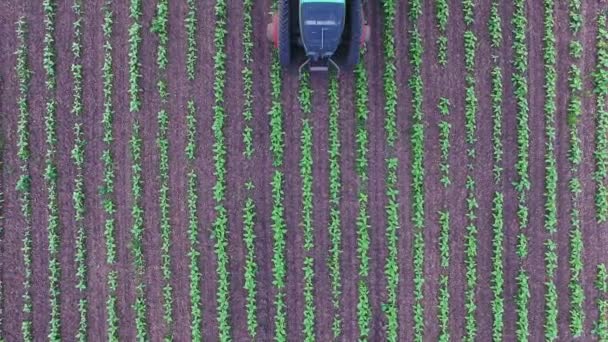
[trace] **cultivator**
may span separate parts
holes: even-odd
[[[370,34],[369,26],[366,24],[362,7],[361,0],[279,0],[278,12],[272,14],[272,22],[267,25],[267,37],[278,50],[280,65],[289,66],[296,63],[300,64],[300,73],[306,66],[312,71],[327,71],[331,65],[338,70],[355,66],[359,61],[360,48],[368,41]]]

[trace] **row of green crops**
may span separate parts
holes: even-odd
[[[384,268],[386,280],[386,301],[382,307],[386,318],[386,338],[390,341],[398,341],[398,320],[397,291],[399,283],[398,240],[397,230],[399,226],[399,216],[397,178],[398,159],[392,156],[395,143],[398,135],[396,117],[397,96],[396,71],[396,51],[394,34],[395,30],[395,18],[397,6],[397,2],[392,0],[384,2],[384,20],[383,43],[385,66],[383,80],[385,103],[385,122],[386,142],[388,146],[387,156],[385,160],[387,172],[385,183],[387,199],[387,203],[385,208],[387,219],[385,234],[388,251]]]
[[[544,0],[544,49],[545,91],[545,102],[544,106],[545,118],[545,217],[544,228],[550,236],[545,243],[546,290],[545,295],[545,339],[552,342],[558,338],[558,327],[557,323],[558,313],[558,298],[555,278],[557,267],[557,246],[553,235],[557,232],[557,192],[558,180],[557,163],[555,147],[556,141],[556,123],[555,119],[556,105],[557,73],[556,69],[557,53],[554,32],[554,0]]]
[[[173,300],[172,296],[173,290],[171,284],[171,261],[170,256],[171,234],[169,188],[169,141],[168,137],[169,119],[169,114],[165,108],[168,98],[166,74],[166,69],[168,62],[167,50],[168,38],[168,0],[159,0],[156,7],[156,16],[152,22],[151,31],[156,34],[158,38],[157,57],[156,61],[159,72],[159,79],[157,83],[158,91],[161,101],[161,107],[157,115],[158,132],[156,141],[158,149],[159,159],[159,182],[160,184],[158,198],[159,202],[160,214],[161,256],[161,268],[162,278],[164,283],[162,291],[163,295],[163,319],[166,325],[165,340],[168,341],[172,340],[172,325],[173,321],[172,316],[172,304]]]
[[[197,143],[197,122],[196,115],[197,113],[194,101],[190,100],[187,104],[186,121],[187,132],[186,133],[186,143],[185,154],[187,158],[189,171],[187,177],[187,200],[188,222],[188,232],[189,248],[188,252],[189,262],[189,288],[191,320],[191,335],[192,341],[198,342],[202,341],[202,299],[200,286],[201,284],[202,274],[199,267],[199,259],[200,253],[198,248],[199,244],[199,222],[197,213],[198,203],[198,178],[193,164],[196,157]]]
[[[445,119],[450,115],[450,103],[448,98],[440,98],[438,105],[438,110],[442,118],[438,124],[439,130],[439,143],[441,154],[440,163],[439,167],[441,176],[440,181],[443,186],[447,187],[451,184],[449,158],[450,152],[450,139],[451,125],[449,121]]]
[[[465,291],[465,341],[474,341],[477,333],[476,309],[477,271],[477,216],[478,204],[476,194],[476,184],[473,173],[476,156],[478,99],[476,94],[475,63],[477,44],[477,38],[472,28],[474,21],[474,1],[466,0],[462,2],[465,19],[466,29],[464,33],[464,59],[466,72],[465,79],[465,105],[464,109],[465,123],[465,141],[467,145],[467,178],[466,183],[467,197],[466,202],[467,210],[466,214],[467,220],[464,251],[465,255],[465,276],[466,280]]]
[[[569,1],[570,28],[572,35],[569,47],[570,55],[573,60],[569,72],[569,84],[570,96],[567,111],[567,119],[569,138],[569,144],[568,159],[570,163],[570,171],[569,188],[572,204],[570,215],[571,226],[570,241],[570,281],[569,285],[570,295],[570,331],[573,337],[583,336],[584,330],[585,313],[584,306],[585,296],[582,284],[583,259],[583,244],[580,213],[580,196],[582,188],[579,176],[579,167],[582,162],[583,152],[579,135],[579,119],[583,112],[582,104],[583,81],[581,68],[578,64],[582,56],[582,45],[578,37],[579,30],[583,22],[581,11],[581,2],[577,0]]]
[[[599,264],[597,268],[597,273],[596,288],[598,292],[597,306],[598,310],[598,320],[595,326],[594,332],[597,336],[600,342],[604,342],[608,341],[608,271],[605,264]]]
[[[30,156],[30,136],[29,132],[30,118],[28,95],[31,73],[29,69],[26,39],[27,35],[27,24],[21,16],[16,24],[17,45],[16,56],[16,65],[15,69],[19,86],[19,95],[17,100],[18,108],[17,147],[17,155],[19,159],[19,177],[16,186],[16,190],[20,194],[19,198],[21,211],[24,221],[24,233],[21,250],[23,255],[24,271],[23,287],[24,291],[22,296],[23,304],[22,310],[23,318],[21,328],[22,340],[27,341],[33,341],[32,320],[32,299],[31,295],[32,275],[32,222],[31,181],[29,160]]]
[[[312,91],[309,72],[305,72],[300,75],[299,99],[300,107],[304,117],[302,121],[302,130],[300,138],[301,156],[299,164],[300,168],[300,175],[302,182],[302,212],[301,222],[304,238],[304,252],[305,254],[303,263],[304,283],[303,287],[304,303],[304,312],[303,331],[304,341],[311,342],[315,340],[315,316],[314,293],[314,259],[312,253],[314,245],[313,204],[313,178],[312,174],[313,164],[313,130],[309,119],[312,108]]]
[[[369,334],[371,318],[372,314],[369,299],[369,257],[370,237],[369,232],[370,226],[368,208],[368,194],[367,190],[368,178],[368,148],[369,142],[367,126],[367,121],[369,113],[368,102],[368,85],[367,72],[363,60],[364,54],[362,51],[360,63],[355,67],[355,103],[356,129],[356,172],[359,186],[357,198],[358,200],[358,213],[356,222],[357,240],[357,255],[359,263],[358,277],[357,320],[359,332],[359,339],[363,341],[367,340]]]
[[[244,153],[247,159],[251,159],[254,153],[253,138],[253,130],[251,126],[251,122],[253,118],[253,72],[252,68],[253,60],[253,29],[252,16],[253,0],[244,0],[243,5],[243,28],[242,35],[243,61],[244,65],[241,73],[243,82],[243,96],[244,100],[243,109],[243,117],[245,121],[245,126],[243,130],[243,139],[245,148]]]
[[[191,81],[195,79],[196,66],[198,58],[197,51],[197,39],[196,35],[197,31],[197,19],[196,0],[187,0],[188,11],[185,20],[185,24],[187,40],[186,65],[187,78]]]
[[[55,27],[56,11],[56,3],[52,0],[43,0],[45,32],[43,42],[43,67],[45,71],[45,80],[47,91],[45,122],[46,149],[45,160],[45,172],[44,177],[47,189],[47,207],[48,219],[47,224],[49,259],[48,257],[50,310],[49,331],[48,337],[50,341],[59,341],[61,337],[60,298],[60,290],[61,268],[59,260],[60,237],[57,178],[58,172],[55,158],[57,153],[57,128],[56,75]]]
[[[527,45],[527,33],[526,0],[514,0],[515,10],[512,20],[513,30],[514,72],[512,77],[514,93],[517,110],[517,159],[515,167],[517,179],[514,184],[518,200],[517,214],[519,229],[516,252],[520,260],[520,269],[517,276],[516,311],[517,315],[516,324],[516,337],[520,340],[527,341],[529,334],[529,327],[528,310],[530,291],[528,282],[529,278],[524,266],[528,251],[528,240],[525,232],[528,225],[528,216],[527,197],[530,189],[529,168],[529,137],[528,116],[529,110],[527,98],[528,94],[527,75],[528,64],[527,59],[528,52]]]
[[[228,252],[228,215],[225,207],[226,191],[226,157],[227,151],[224,132],[225,118],[224,98],[226,74],[226,58],[225,45],[227,30],[226,26],[227,16],[227,7],[226,0],[218,0],[215,7],[215,14],[216,20],[214,38],[215,49],[214,66],[214,105],[213,110],[214,114],[212,127],[214,139],[213,149],[214,157],[214,174],[216,178],[216,182],[213,188],[213,196],[215,203],[215,220],[213,224],[213,235],[215,239],[215,251],[217,262],[216,270],[217,276],[217,320],[219,331],[219,338],[222,342],[231,340],[231,326],[229,308],[230,277],[228,266],[229,261]]]
[[[82,96],[83,69],[82,62],[82,13],[80,0],[74,0],[72,9],[76,19],[73,24],[73,33],[72,54],[74,59],[71,66],[73,82],[73,91],[72,112],[76,117],[76,122],[73,127],[74,137],[74,145],[71,153],[74,164],[76,168],[76,173],[74,181],[73,199],[74,217],[77,227],[75,262],[77,266],[77,288],[80,292],[80,296],[78,305],[79,319],[79,325],[76,337],[77,340],[84,341],[87,339],[87,299],[85,293],[87,288],[86,249],[86,228],[84,223],[85,207],[84,178],[83,174],[85,146],[86,142],[83,135],[82,116],[83,109]]]
[[[448,59],[448,47],[447,28],[449,17],[449,4],[448,0],[435,0],[435,6],[437,25],[440,32],[440,35],[437,41],[438,50],[437,55],[438,63],[442,66],[446,66]]]
[[[334,313],[332,324],[332,329],[335,340],[341,336],[341,331],[342,319],[340,315],[341,281],[340,259],[342,242],[341,237],[340,193],[341,189],[340,147],[340,138],[339,121],[340,117],[339,94],[339,83],[336,75],[330,76],[328,93],[329,101],[329,122],[328,126],[329,132],[329,205],[330,213],[328,230],[330,239],[330,245],[328,267],[330,273],[332,294],[332,301]]]
[[[118,273],[116,265],[117,259],[115,216],[116,206],[114,196],[115,167],[112,146],[114,141],[113,132],[114,109],[112,100],[114,75],[113,74],[113,62],[111,41],[113,28],[113,13],[111,9],[111,0],[107,0],[103,7],[104,18],[103,22],[104,48],[104,62],[102,68],[103,90],[103,110],[102,119],[104,148],[101,159],[103,166],[103,179],[100,191],[102,204],[105,214],[104,233],[106,261],[109,267],[107,278],[108,296],[106,300],[106,315],[108,341],[118,342],[118,326],[119,322],[117,300]]]
[[[450,341],[449,314],[450,307],[449,302],[449,277],[450,255],[450,250],[449,246],[450,240],[450,213],[446,210],[438,212],[439,218],[439,225],[440,229],[439,244],[441,273],[439,279],[438,309],[437,313],[439,325],[439,334],[438,341],[442,342],[446,342]]]
[[[142,4],[141,0],[130,0],[129,16],[132,22],[128,30],[129,51],[128,54],[129,78],[130,111],[133,112],[139,111],[141,107],[140,95],[141,89],[140,90],[139,80],[141,77],[141,65],[139,59],[140,47],[142,39],[141,34],[142,26],[140,22],[142,14]]]
[[[256,206],[251,193],[255,187],[251,180],[244,184],[248,194],[243,207],[243,239],[246,250],[244,279],[245,283],[246,297],[247,328],[250,338],[255,339],[257,334],[258,325],[257,308],[257,286],[256,277],[258,268],[256,258],[255,243]],[[253,140],[253,129],[250,124],[253,119],[253,24],[252,20],[253,0],[245,0],[243,3],[243,30],[242,35],[243,61],[244,65],[241,72],[243,83],[243,95],[244,99],[243,108],[243,116],[245,123],[242,134],[245,148],[243,152],[246,158],[250,161],[254,154],[255,150]]]
[[[130,150],[132,162],[131,169],[131,195],[132,199],[131,212],[132,219],[131,236],[131,250],[135,273],[135,294],[136,296],[134,306],[135,316],[136,338],[139,340],[146,340],[148,336],[147,308],[146,303],[144,277],[145,263],[143,251],[144,217],[144,210],[142,206],[143,189],[142,166],[141,162],[142,156],[142,141],[139,122],[135,118],[132,127],[132,132],[130,142]]]
[[[502,192],[503,184],[503,146],[502,142],[503,134],[502,122],[503,118],[502,108],[503,100],[503,73],[499,61],[495,59],[491,75],[491,91],[490,95],[492,108],[492,144],[494,184],[496,189],[493,195],[492,206],[492,270],[491,277],[492,299],[491,303],[492,311],[492,338],[494,342],[503,341],[504,317],[504,263],[503,259],[504,227],[504,219],[503,212],[504,197]],[[503,42],[501,25],[502,21],[498,8],[501,2],[495,0],[492,4],[488,29],[491,39],[492,54],[498,54]]]
[[[424,145],[425,133],[423,105],[424,88],[421,70],[424,50],[424,44],[419,28],[421,24],[422,1],[417,0],[410,3],[411,7],[408,15],[414,26],[410,36],[409,55],[411,59],[412,74],[409,80],[409,87],[412,93],[412,126],[410,139],[412,160],[411,167],[411,191],[412,201],[411,206],[412,214],[411,218],[414,231],[413,242],[413,272],[414,292],[413,313],[414,329],[413,327],[414,340],[422,342],[424,338],[425,323],[424,318],[424,297],[423,290],[424,284],[425,244],[424,239],[425,217],[425,178],[424,161],[425,149]],[[389,201],[398,201],[393,196]]]
[[[283,113],[281,101],[281,90],[282,86],[281,69],[277,52],[273,52],[270,74],[271,90],[270,133],[270,150],[274,169],[271,184],[272,201],[271,222],[273,237],[273,254],[272,261],[273,283],[275,290],[275,298],[274,337],[275,341],[287,341],[287,322],[285,296],[286,277],[287,267],[285,255],[287,228],[284,217],[284,176],[279,168],[283,165],[284,148]],[[276,10],[278,2],[274,2],[273,6]]]
[[[597,222],[602,223],[608,221],[608,111],[606,107],[606,101],[608,98],[608,30],[606,22],[607,19],[605,14],[601,14],[598,19],[597,50],[597,64],[594,76],[594,90],[597,97],[596,104],[596,119],[595,156],[596,169],[594,177],[596,184],[596,193],[595,197]]]

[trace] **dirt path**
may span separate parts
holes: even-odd
[[[0,71],[0,110],[2,123],[0,125],[0,143],[2,147],[2,191],[4,195],[4,203],[2,208],[4,233],[1,238],[0,255],[0,280],[2,284],[2,299],[0,303],[2,315],[2,321],[0,325],[0,334],[4,334],[7,339],[20,339],[20,329],[23,318],[22,309],[23,280],[24,276],[23,258],[21,250],[25,223],[20,211],[19,194],[13,190],[20,174],[19,168],[20,162],[17,156],[17,127],[18,117],[17,112],[18,80],[14,71],[16,63],[16,55],[12,52],[16,51],[17,43],[15,19],[23,14],[23,10],[11,1],[0,4],[0,32],[3,38],[0,42]],[[7,230],[6,227],[14,227]]]
[[[61,328],[61,335],[65,338],[75,338],[79,319],[77,305],[80,295],[76,287],[75,243],[77,230],[74,218],[74,211],[72,198],[76,171],[71,155],[71,151],[74,146],[74,135],[73,130],[75,118],[71,111],[73,100],[73,78],[70,70],[73,59],[71,48],[74,38],[72,24],[76,20],[71,7],[72,1],[66,1],[57,3],[56,31],[55,35],[56,39],[57,101],[57,148],[56,161],[58,168],[58,195],[60,244],[59,261],[61,265],[60,292]]]
[[[171,246],[170,250],[172,275],[171,284],[173,291],[173,323],[172,332],[175,340],[189,340],[191,319],[190,312],[190,300],[189,259],[188,255],[189,247],[187,232],[187,172],[188,163],[185,156],[186,134],[186,103],[188,99],[188,86],[185,63],[186,57],[186,36],[184,24],[187,8],[185,1],[169,1],[169,40],[168,44],[169,60],[167,67],[167,78],[169,93],[167,109],[170,117],[169,124],[169,186],[171,236]]]
[[[192,92],[197,109],[198,137],[198,145],[197,158],[195,163],[199,184],[198,188],[199,200],[199,222],[201,227],[199,232],[200,242],[200,255],[202,279],[202,287],[201,291],[203,307],[202,335],[204,340],[212,340],[218,336],[217,318],[217,301],[215,293],[217,288],[216,261],[214,250],[214,242],[211,237],[213,220],[215,216],[214,211],[215,204],[211,195],[215,179],[213,175],[214,166],[212,162],[213,158],[213,137],[211,127],[213,120],[213,78],[214,72],[212,60],[215,52],[213,38],[214,32],[213,28],[215,21],[214,2],[200,2],[197,13],[198,19],[197,33],[198,53],[198,61],[195,79],[192,85]]]
[[[129,112],[128,77],[128,68],[123,67],[128,64],[128,45],[124,42],[128,41],[128,29],[130,22],[128,15],[128,4],[124,2],[113,2],[114,22],[113,45],[114,77],[114,91],[113,100],[115,112],[114,123],[115,151],[115,168],[116,178],[115,182],[116,198],[116,231],[118,280],[117,295],[117,306],[120,319],[119,324],[119,335],[121,339],[130,340],[135,339],[135,318],[133,308],[135,297],[135,285],[133,281],[135,273],[132,263],[132,256],[130,252],[130,245],[132,240],[131,229],[132,225],[131,208],[133,201],[131,193],[131,166],[132,160],[130,154],[129,145],[133,116]]]
[[[385,155],[384,108],[384,98],[382,77],[384,70],[382,47],[381,42],[383,23],[383,12],[380,2],[368,1],[366,10],[369,25],[379,29],[371,31],[371,37],[365,61],[368,73],[369,87],[369,117],[368,121],[369,133],[369,166],[368,170],[369,180],[368,194],[369,192],[370,236],[370,251],[369,298],[372,311],[372,320],[370,326],[370,340],[380,340],[384,338],[384,331],[385,319],[381,306],[386,297],[386,281],[384,275],[384,267],[387,254],[385,240],[386,217],[385,212],[386,199],[384,194],[385,190],[384,181],[386,172],[385,167]]]
[[[102,82],[97,81],[102,77],[102,67],[104,59],[103,44],[104,40],[102,29],[103,19],[101,13],[102,1],[87,2],[83,8],[83,14],[85,25],[83,29],[83,49],[88,52],[83,54],[84,81],[83,86],[84,109],[83,116],[83,131],[86,142],[84,174],[87,182],[85,186],[86,206],[86,213],[84,222],[87,232],[88,294],[88,324],[90,336],[97,336],[103,339],[107,339],[106,308],[106,301],[108,293],[105,280],[107,276],[108,268],[106,264],[104,229],[105,216],[99,194],[98,187],[102,182],[103,170],[100,158],[104,147],[102,140],[103,130],[99,114],[103,109],[103,97]]]
[[[357,124],[354,98],[355,80],[354,74],[344,74],[340,78],[340,121],[341,144],[342,148],[340,165],[342,186],[341,197],[342,249],[341,260],[342,282],[342,308],[340,314],[342,318],[342,340],[353,341],[357,339],[358,329],[357,321],[358,273],[357,244],[356,223],[359,208],[357,199],[358,193],[358,180],[355,166],[357,144],[355,138]]]

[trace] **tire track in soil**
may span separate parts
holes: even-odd
[[[328,75],[318,75],[312,74],[310,78],[313,91],[313,109],[310,122],[313,130],[313,140],[312,144],[313,154],[313,167],[312,172],[313,180],[313,195],[314,201],[313,210],[314,238],[315,244],[312,250],[315,276],[314,282],[315,300],[315,321],[316,338],[323,341],[329,341],[333,339],[332,324],[334,312],[331,289],[331,276],[328,268],[329,252],[331,243],[328,230],[329,222],[329,157],[328,153],[329,143],[328,125],[329,115],[328,80]],[[295,81],[298,76],[294,76]]]
[[[570,216],[572,205],[568,184],[570,177],[570,163],[568,159],[569,139],[569,134],[567,122],[567,109],[570,93],[568,82],[569,69],[572,62],[569,52],[569,44],[571,37],[568,25],[569,21],[568,5],[557,1],[555,11],[555,31],[557,50],[557,89],[556,93],[564,95],[557,97],[556,117],[557,129],[557,142],[556,146],[558,173],[558,230],[556,240],[557,244],[558,264],[555,281],[558,293],[558,307],[559,311],[558,320],[558,326],[561,339],[572,340],[569,327],[569,313],[570,307],[569,290],[570,272],[569,268],[570,236],[571,227]]]
[[[413,337],[413,311],[414,295],[412,245],[414,237],[414,232],[411,220],[411,162],[412,158],[411,147],[411,129],[412,97],[409,82],[412,72],[409,50],[410,46],[410,33],[413,29],[409,16],[410,5],[406,2],[401,2],[395,15],[395,40],[396,56],[395,65],[397,70],[396,77],[398,95],[397,100],[396,117],[398,134],[393,154],[400,161],[397,170],[398,181],[396,185],[399,192],[397,199],[399,207],[399,219],[400,227],[397,231],[398,240],[399,280],[397,292],[398,318],[398,336],[406,341],[411,341]],[[378,112],[378,121],[373,130],[382,134],[381,146],[384,150],[380,153],[381,159],[374,163],[379,163],[378,167],[382,166],[382,173],[377,175],[381,185],[378,190],[369,190],[382,196],[382,206],[378,212],[382,214],[382,243],[381,248],[382,258],[379,262],[379,266],[382,273],[382,299],[386,298],[386,279],[384,271],[386,257],[388,252],[385,233],[386,225],[386,163],[385,158],[390,156],[389,149],[386,144],[386,132],[384,125],[386,112],[384,108],[385,104],[384,89],[381,82],[377,87],[382,102]],[[385,65],[384,54],[382,47],[383,38],[382,34],[376,38],[380,45],[378,52],[380,59],[373,64]],[[384,24],[382,21],[377,25],[378,31],[383,30]],[[383,326],[387,323],[383,314]],[[421,14],[420,22],[425,19]],[[383,68],[380,72],[382,77],[384,72]],[[370,165],[373,157],[370,153]],[[370,172],[371,177],[375,172]],[[370,87],[370,93],[374,87]],[[382,17],[381,13],[376,16]]]
[[[284,69],[282,73],[284,86],[282,92],[283,113],[285,138],[284,179],[284,190],[285,222],[287,227],[286,244],[286,260],[287,264],[286,287],[286,297],[288,328],[288,336],[296,340],[302,340],[304,299],[303,294],[303,261],[305,253],[303,248],[302,213],[302,179],[299,166],[301,155],[300,137],[301,137],[303,115],[300,109],[298,97],[299,85],[299,78],[298,73],[291,70]],[[319,97],[314,94],[313,99],[313,110],[309,117],[313,118],[318,115],[317,109],[322,108],[323,104],[314,101]],[[320,230],[313,219],[313,225],[315,232]],[[319,323],[318,316],[315,316],[316,327]],[[313,140],[318,132],[313,129]],[[315,273],[315,281],[318,280],[319,274]],[[314,289],[316,298],[317,292],[317,285]],[[320,307],[316,306],[315,314]],[[317,89],[321,94],[323,90]],[[315,246],[317,241],[315,235]],[[315,259],[315,263],[320,261]]]
[[[269,150],[270,143],[269,136],[269,124],[268,111],[270,107],[270,64],[266,61],[272,61],[272,51],[268,44],[253,44],[253,57],[254,61],[252,65],[253,77],[253,99],[254,97],[253,110],[254,118],[251,123],[254,134],[254,144],[256,151],[250,164],[252,179],[256,187],[252,193],[256,206],[257,217],[256,222],[256,239],[255,244],[258,267],[257,279],[258,336],[259,341],[270,341],[273,335],[274,299],[274,292],[272,284],[272,247],[272,233],[270,227],[270,220],[272,204],[271,189],[272,165]],[[254,42],[265,41],[266,24],[272,20],[268,14],[270,9],[270,0],[254,1],[252,12]]]
[[[544,46],[543,42],[544,28],[544,4],[540,1],[529,3],[527,7],[528,29],[528,98],[530,111],[529,120],[530,141],[529,154],[529,172],[531,187],[528,195],[529,223],[525,233],[528,238],[528,255],[524,265],[529,277],[530,296],[528,317],[529,321],[530,340],[535,341],[544,339],[545,307],[545,253],[546,249],[545,242],[549,236],[544,228],[545,204],[545,166],[544,161],[545,149],[545,133],[544,106],[545,102],[544,77]]]
[[[515,169],[517,144],[516,139],[516,103],[512,100],[514,91],[512,79],[514,70],[513,65],[513,51],[512,47],[513,41],[512,24],[514,8],[512,2],[502,2],[500,8],[502,22],[503,42],[501,49],[501,67],[503,71],[503,122],[503,129],[505,133],[503,139],[504,154],[503,159],[504,170],[503,175],[504,213],[504,240],[503,244],[504,262],[504,276],[505,282],[503,298],[504,298],[504,323],[503,338],[509,340],[515,340],[515,328],[516,316],[514,300],[517,288],[515,280],[519,269],[519,261],[515,253],[516,240],[518,232],[517,218],[516,214],[517,206],[517,195],[512,185],[516,177]]]
[[[76,267],[75,263],[76,237],[77,230],[74,218],[75,212],[72,199],[76,170],[71,155],[71,151],[74,145],[74,138],[73,129],[75,120],[74,115],[71,111],[73,98],[73,80],[71,70],[71,65],[74,60],[71,48],[74,39],[72,22],[76,19],[71,8],[71,1],[57,2],[56,11],[55,41],[57,86],[56,90],[57,110],[56,114],[57,150],[55,159],[58,173],[57,183],[60,247],[58,255],[61,270],[59,288],[61,326],[60,331],[61,337],[69,339],[75,337],[79,321],[78,304],[79,292],[76,288]]]
[[[232,325],[232,337],[237,341],[248,340],[246,305],[246,292],[244,288],[244,278],[245,248],[243,238],[243,222],[242,215],[245,195],[244,186],[250,176],[242,166],[246,163],[243,155],[244,147],[242,132],[244,125],[243,114],[243,84],[241,72],[243,68],[242,29],[243,17],[243,2],[228,1],[228,6],[226,48],[226,55],[233,57],[227,59],[226,70],[225,107],[227,115],[225,125],[227,152],[227,193],[226,208],[228,215],[228,247],[230,278],[230,318]]]
[[[451,135],[455,137],[451,143],[451,148],[449,160],[452,179],[450,198],[454,200],[448,202],[447,209],[450,213],[450,268],[448,272],[449,282],[450,308],[449,327],[452,338],[460,338],[464,335],[465,275],[464,253],[463,249],[464,243],[465,228],[467,223],[466,212],[466,203],[467,191],[465,186],[467,171],[466,143],[463,138],[465,134],[464,117],[464,77],[465,73],[464,58],[464,44],[463,37],[465,29],[463,18],[462,8],[459,3],[451,3],[446,35],[448,39],[448,70],[446,83],[447,87],[446,94],[442,95],[450,100],[451,106]],[[425,88],[434,88],[434,83],[427,83]]]
[[[32,218],[32,326],[32,336],[48,336],[48,325],[50,317],[48,255],[48,236],[47,232],[48,220],[48,215],[46,206],[48,197],[44,178],[46,145],[45,137],[44,122],[45,111],[48,94],[45,84],[45,72],[42,66],[43,40],[44,34],[44,13],[41,5],[30,2],[28,7],[26,20],[29,28],[28,55],[31,74],[29,93],[30,113],[30,144],[31,150],[30,159]]]
[[[128,47],[128,28],[131,22],[128,16],[128,3],[124,1],[113,1],[112,8],[114,16],[113,37],[112,36],[114,85],[113,101],[115,113],[113,126],[115,141],[113,145],[115,157],[116,225],[116,236],[117,258],[116,268],[118,272],[117,303],[117,314],[120,318],[119,323],[119,338],[126,340],[135,340],[135,314],[133,308],[135,300],[135,286],[134,281],[135,275],[130,248],[132,238],[131,231],[132,221],[131,210],[133,203],[133,198],[130,190],[132,185],[131,178],[131,171],[132,159],[130,154],[129,143],[134,115],[129,112],[128,75]]]
[[[102,183],[103,171],[101,156],[104,146],[102,139],[103,135],[103,128],[98,113],[103,112],[102,68],[104,57],[103,45],[104,41],[102,30],[103,19],[100,15],[103,1],[85,2],[82,9],[84,23],[82,32],[83,52],[82,58],[83,72],[83,98],[84,110],[82,114],[83,130],[83,135],[87,142],[85,146],[85,163],[83,171],[85,178],[85,184],[84,188],[86,211],[83,223],[87,231],[87,270],[88,282],[87,286],[88,314],[87,319],[89,336],[94,336],[107,341],[106,304],[108,293],[106,285],[107,274],[109,270],[106,261],[104,229],[105,216],[98,190]]]
[[[3,151],[1,156],[2,168],[2,179],[1,188],[4,194],[4,203],[2,209],[3,219],[1,223],[4,228],[1,239],[0,259],[0,273],[2,285],[2,297],[0,311],[2,318],[0,328],[0,332],[6,339],[17,340],[21,338],[20,331],[23,318],[22,309],[23,280],[25,271],[21,249],[24,233],[25,221],[21,213],[18,192],[14,190],[20,173],[19,169],[20,161],[17,155],[17,132],[18,116],[17,99],[19,95],[19,83],[15,72],[16,58],[17,37],[15,31],[17,18],[25,13],[20,6],[17,6],[11,1],[0,4],[0,32],[3,38],[0,42],[0,71],[0,119],[2,123],[0,127],[0,141]]]
[[[217,301],[216,297],[217,285],[217,276],[215,271],[217,264],[217,260],[214,250],[214,241],[211,237],[212,231],[212,224],[215,216],[214,209],[215,204],[212,195],[212,189],[215,183],[213,156],[213,145],[214,141],[211,128],[213,120],[213,112],[212,108],[214,101],[213,88],[214,66],[212,61],[215,51],[213,38],[215,23],[214,1],[199,2],[197,13],[198,18],[197,37],[198,60],[195,79],[192,85],[192,92],[196,106],[197,112],[198,152],[194,165],[197,170],[199,202],[198,201],[199,223],[200,260],[201,264],[200,271],[202,275],[201,281],[202,313],[203,340],[214,340],[219,336],[217,318]]]
[[[384,266],[387,253],[385,233],[386,221],[385,207],[386,203],[384,179],[386,174],[385,161],[386,152],[385,148],[384,113],[384,97],[382,76],[384,63],[382,45],[383,13],[380,2],[367,1],[367,12],[368,22],[372,30],[365,61],[368,73],[369,95],[369,117],[368,121],[369,133],[369,185],[370,247],[369,301],[371,306],[372,315],[369,340],[384,340],[386,321],[381,306],[386,297],[386,280],[384,274]]]
[[[169,188],[171,236],[171,246],[170,251],[172,276],[170,282],[173,292],[173,318],[172,335],[176,341],[185,341],[191,339],[191,333],[189,261],[188,252],[190,248],[187,231],[188,218],[187,209],[187,169],[189,165],[185,155],[186,135],[186,102],[189,95],[185,64],[186,58],[186,36],[184,24],[187,8],[185,1],[169,1],[168,21],[169,39],[167,48],[169,58],[166,72],[169,97],[166,107],[169,115],[169,128],[168,132],[169,150]]]
[[[608,234],[605,224],[598,224],[595,218],[595,184],[593,177],[595,170],[595,163],[594,152],[595,148],[596,114],[595,109],[596,97],[593,92],[594,86],[593,74],[596,67],[597,57],[596,38],[598,27],[598,18],[602,5],[594,1],[583,2],[582,11],[585,24],[581,31],[580,39],[584,48],[581,71],[583,76],[583,85],[585,90],[582,97],[583,103],[583,114],[580,119],[581,145],[584,152],[583,161],[580,167],[580,177],[583,191],[581,195],[581,220],[584,244],[583,259],[585,266],[583,270],[583,284],[586,296],[584,305],[586,314],[585,331],[585,337],[596,338],[592,333],[599,314],[596,303],[598,293],[595,287],[595,283],[597,275],[597,264],[608,262],[608,253],[605,248],[608,244]],[[606,9],[605,3],[602,9]]]
[[[355,108],[355,100],[354,93],[356,84],[353,71],[340,75],[340,117],[339,121],[340,129],[341,157],[340,165],[341,171],[341,181],[342,187],[340,196],[341,200],[340,208],[342,236],[342,252],[341,256],[342,286],[341,306],[340,314],[342,318],[342,339],[348,341],[356,341],[358,336],[357,312],[358,292],[358,268],[356,224],[358,212],[358,194],[359,184],[355,166],[357,144],[355,137],[357,124]]]
[[[142,172],[143,188],[141,204],[144,214],[143,250],[145,263],[143,281],[145,285],[145,296],[147,329],[151,340],[161,340],[165,333],[165,323],[163,318],[162,295],[163,282],[161,269],[160,207],[158,199],[160,189],[159,152],[157,144],[158,127],[157,114],[161,107],[157,86],[160,74],[156,62],[158,43],[157,35],[151,32],[151,23],[156,14],[156,2],[152,1],[142,2],[141,31],[141,40],[139,59],[141,66],[140,91],[141,109],[135,116],[140,122],[142,143]]]

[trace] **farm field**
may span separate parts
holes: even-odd
[[[371,36],[355,69],[326,74],[284,69],[266,36],[266,25],[278,3],[273,0],[41,0],[4,0],[0,4],[0,341],[162,341],[608,341],[608,4],[601,0],[362,0]]]

